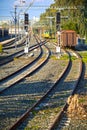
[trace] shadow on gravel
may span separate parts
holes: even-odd
[[[83,70],[84,70],[82,74],[82,78],[79,83],[78,87],[76,89],[76,93],[75,91],[76,94],[85,95],[86,94],[87,96],[87,78],[86,69],[86,65],[87,64],[83,63]]]
[[[6,128],[6,125],[12,124],[11,121],[11,120],[15,120],[14,121],[19,117],[22,116],[23,113],[27,111],[26,110],[31,108],[36,102],[36,101],[40,99],[40,97],[44,95],[44,93],[48,91],[53,84],[53,82],[49,80],[45,80],[41,82],[36,80],[29,81],[27,78],[26,80],[22,80],[22,82],[18,83],[18,86],[17,84],[13,87],[12,87],[4,92],[4,93],[0,95],[0,128],[1,130]],[[61,107],[62,108],[65,103],[65,102],[72,92],[73,88],[74,89],[72,84],[76,81],[75,80],[74,78],[73,81],[69,81],[65,82],[65,78],[63,78],[63,80],[62,84],[60,83],[57,85],[56,86],[53,91],[55,92],[53,94],[53,92],[49,94],[49,95],[44,102],[43,102],[30,114],[29,119],[27,119],[23,126],[21,130],[25,130],[24,129],[27,125],[29,121],[36,117],[37,113],[39,113],[43,116],[44,115],[46,116],[48,113],[51,117],[52,111],[56,110],[56,114],[58,114],[59,111]],[[81,87],[83,90],[83,86],[87,84],[87,79],[84,78],[80,81],[82,82],[84,79],[85,83],[83,85],[81,84],[80,87],[78,86],[78,89],[80,91],[79,89]],[[8,123],[9,124],[4,123],[4,124],[2,123],[6,121],[7,119]],[[36,126],[37,128],[37,124],[36,123],[32,126],[34,127]],[[85,70],[83,73],[83,77],[84,77],[85,73]],[[39,124],[41,122],[40,118],[39,120]],[[86,66],[84,64],[84,66],[86,70]],[[87,87],[86,85],[86,89],[87,91]],[[44,118],[45,120],[43,121],[46,121],[46,119]],[[69,71],[71,68],[70,66],[70,68]],[[81,91],[82,92],[82,89]]]
[[[7,91],[0,95],[0,130],[3,127],[4,130],[6,124],[2,125],[4,124],[2,123],[6,121],[4,120],[8,120],[8,127],[11,122],[11,120],[15,120],[14,121],[24,113],[27,109],[31,108],[42,95],[43,97],[43,94],[49,90],[49,89],[53,84],[50,80],[46,80],[42,82],[35,81],[29,82],[31,81],[27,81],[25,84],[25,79],[24,81],[17,85],[7,90]],[[74,81],[69,81],[71,82],[65,82],[62,84],[62,88],[60,85],[56,85],[56,87],[53,91],[56,93],[50,93],[50,94],[46,100],[42,103],[41,104],[36,110],[34,110],[30,116],[30,120],[32,120],[36,115],[38,113],[41,111],[43,111],[42,114],[44,111],[44,114],[50,113],[50,115],[52,111],[49,111],[49,108],[51,108],[51,110],[57,109],[56,112],[57,114],[59,109],[59,108],[63,107],[67,98],[70,94],[73,88],[71,85]],[[28,121],[27,120],[24,126],[25,127]],[[50,102],[50,98],[51,96],[51,100]]]

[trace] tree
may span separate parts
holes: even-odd
[[[40,18],[42,19],[48,16],[56,17],[54,16],[56,16],[56,12],[59,11],[55,9],[58,8],[64,8],[64,10],[61,10],[61,16],[68,16],[68,19],[66,19],[62,18],[61,21],[61,25],[62,29],[70,29],[74,30],[78,33],[79,33],[81,37],[82,37],[86,36],[86,39],[87,37],[86,35],[87,35],[87,0],[54,0],[54,4],[51,5],[49,9],[47,9],[45,13],[41,14],[41,17]],[[55,29],[55,21],[53,21],[53,25]],[[74,7],[73,9],[69,9],[73,7]],[[51,9],[52,8],[54,9]]]

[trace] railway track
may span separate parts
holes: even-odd
[[[15,38],[17,39],[13,38],[12,38],[8,40],[1,42],[2,46],[3,44],[3,49],[6,49],[7,46],[7,49],[14,48],[15,48],[15,44],[14,46],[15,42],[15,41],[19,43],[16,43],[20,45],[22,40],[23,42],[26,38],[24,35],[22,39],[21,38],[19,35],[18,37]]]
[[[7,44],[3,46],[3,50],[11,49],[15,48],[15,46],[18,48],[24,46],[24,45],[26,41],[26,37],[25,35],[22,39],[16,38],[16,41],[15,39],[9,43],[5,43]],[[15,42],[16,42],[16,43],[15,44]]]
[[[14,84],[16,83],[16,84],[20,84],[18,82],[23,79],[23,81],[26,76],[28,76],[33,73],[34,71],[38,70],[40,66],[41,67],[44,63],[46,63],[46,62],[49,59],[49,55],[50,55],[49,49],[45,46],[40,47],[43,48],[43,51],[45,51],[44,53],[42,52],[43,53],[43,56],[39,57],[39,59],[36,64],[33,65],[33,66],[30,67],[30,70],[27,69],[23,74],[21,74],[21,79],[20,76],[19,77],[20,79],[18,79],[18,77],[16,78],[16,81],[13,80],[14,82],[12,83],[12,81],[10,82],[12,84],[8,85],[8,87],[11,87]],[[2,127],[3,127],[4,121],[1,127],[1,124],[0,124],[0,129],[3,129]],[[24,109],[22,108],[22,111],[25,111],[26,109]],[[17,107],[17,104],[15,104],[15,107]],[[9,112],[7,112],[7,114],[4,115],[7,115]],[[5,107],[1,109],[5,109]],[[0,117],[2,117],[4,113]],[[10,122],[7,122],[7,124]],[[2,122],[0,121],[0,123]],[[11,108],[8,108],[11,109]],[[42,49],[41,50],[42,51]],[[24,82],[22,81],[22,82]],[[14,83],[14,82],[16,82]],[[8,90],[9,91],[9,89]],[[6,117],[5,118],[6,119]],[[9,127],[9,126],[7,125]],[[48,52],[47,52],[48,51]],[[8,83],[7,84],[8,84]],[[2,97],[2,96],[1,96]],[[10,103],[10,102],[9,102]],[[1,110],[2,111],[2,110]],[[19,115],[20,115],[20,114]],[[4,120],[4,119],[3,119]],[[17,120],[17,119],[16,119]],[[6,121],[6,120],[5,121]],[[12,123],[12,122],[11,122]],[[5,124],[6,125],[6,124]]]
[[[71,118],[67,116],[67,109],[69,106],[68,101],[66,100],[66,102],[64,106],[61,110],[59,114],[58,112],[56,119],[55,117],[55,120],[51,126],[49,130],[60,130],[64,128],[68,128],[66,127],[69,126],[71,119]],[[78,77],[77,78],[73,86],[73,88],[68,98],[67,99],[69,98],[71,96],[75,94],[76,88],[77,88],[81,78],[83,71],[83,64],[82,59],[78,53],[73,51],[76,57],[79,58],[79,64],[80,64]]]
[[[5,40],[1,42],[3,46],[4,47],[12,45],[14,40],[16,39],[14,38],[6,40]]]
[[[87,56],[86,58],[87,51],[84,51],[85,49],[82,51],[78,51],[78,52],[80,55],[83,61],[83,72],[81,77],[82,77],[79,83],[77,88],[76,89],[75,94],[70,97],[69,99],[71,99],[69,104],[69,100],[68,99],[69,106],[66,111],[67,117],[70,118],[70,122],[67,127],[64,127],[66,128],[62,130],[65,130],[67,128],[68,130],[68,128],[73,130],[77,129],[80,130],[78,129],[86,130],[87,128],[87,106],[86,108],[87,104],[87,99],[86,101],[87,97]],[[79,102],[82,101],[84,102]],[[72,106],[72,110],[71,108]],[[82,108],[82,112],[81,110]]]
[[[1,87],[0,88],[0,93],[2,93],[5,89],[9,88],[9,87],[22,79],[31,73],[37,68],[39,67],[33,67],[32,69],[32,65],[33,65],[42,57],[43,53],[43,49],[40,47],[43,45],[46,47],[44,48],[48,48],[43,44],[46,42],[43,42],[39,43],[32,47],[30,50],[31,52],[33,50],[34,52],[34,49],[39,48],[38,50],[39,54],[37,52],[37,56],[34,56],[36,57],[32,59],[34,60],[28,61],[28,63],[23,66],[21,66],[23,67],[14,72],[8,75],[1,79],[0,80],[0,86],[3,86]],[[43,63],[42,61],[41,65]],[[23,76],[20,76],[21,75]],[[7,84],[9,85],[6,85]]]
[[[63,112],[66,107],[65,103],[67,99],[70,95],[70,94],[74,92],[75,88],[75,86],[77,83],[80,76],[80,75],[79,71],[77,75],[75,78],[76,78],[73,84],[75,85],[71,85],[74,87],[71,87],[70,83],[67,84],[67,88],[61,88],[57,86],[60,86],[64,79],[71,69],[72,64],[69,60],[69,64],[67,64],[71,66],[67,66],[68,72],[67,72],[66,68],[62,73],[60,77],[55,83],[40,100],[19,119],[18,122],[14,123],[16,124],[14,125],[9,129],[11,130],[16,129],[17,125],[21,124],[22,120],[23,122],[28,115],[28,117],[27,121],[26,121],[21,125],[19,125],[21,126],[17,128],[23,130],[26,126],[26,129],[32,129],[32,130],[36,128],[37,129],[43,129],[41,130],[48,129],[55,129],[53,128],[55,123],[52,122],[55,120],[53,119],[57,117],[57,113],[59,113],[58,116],[59,119],[62,112],[61,113],[61,108]],[[81,69],[80,66],[81,68],[80,63],[79,61],[79,69]],[[30,122],[28,123],[26,125],[26,122]],[[34,123],[34,124],[32,123],[33,121]],[[74,69],[75,65],[73,68]],[[68,122],[71,120],[67,121]],[[43,118],[43,122],[42,120]],[[64,73],[65,72],[67,73]],[[71,88],[68,88],[69,87]],[[28,124],[30,125],[27,125]]]
[[[0,58],[0,66],[1,66],[8,63],[13,60],[14,57],[18,57],[18,56],[22,55],[24,50],[23,51],[23,47],[22,47],[15,49],[10,47],[9,46],[6,50],[4,50]],[[8,48],[11,48],[10,51]]]
[[[2,56],[2,59],[0,61],[0,66],[1,66],[10,62],[14,60],[15,57],[18,58],[24,55],[25,53],[24,52],[24,48],[23,47],[18,49],[17,49],[15,53],[12,48],[12,54],[7,56],[4,58],[3,57],[5,56]],[[29,51],[31,51],[37,47],[38,47],[38,44],[35,44],[29,47]],[[44,41],[43,40],[43,42],[44,42]],[[13,54],[13,52],[14,52],[14,53]]]
[[[34,107],[32,107],[28,110],[27,111],[23,116],[24,117],[20,119],[19,120],[16,124],[16,128],[17,126],[17,125],[23,121],[25,117],[26,119],[26,116],[29,116],[26,114],[32,113],[33,110],[34,112],[35,107],[37,110],[38,106],[39,104],[40,106],[40,104],[44,98],[45,98],[47,94],[49,94],[52,89],[53,87],[54,89],[54,87],[57,83],[57,81],[54,83],[55,85],[52,85],[50,89],[50,90],[47,91],[44,95],[39,101],[39,102],[36,103],[32,106]],[[14,128],[15,126],[14,126],[10,129],[16,129]],[[65,68],[64,71],[66,70]],[[60,75],[59,77],[61,77]],[[68,66],[67,65],[67,67],[68,67]],[[62,73],[63,73],[63,72],[62,71]],[[62,74],[61,73],[61,75],[62,75]],[[59,79],[60,81],[60,78]],[[21,128],[20,127],[20,129],[21,129]]]
[[[32,53],[36,56],[32,56],[34,57],[32,58],[28,56],[24,55],[24,52],[17,56],[16,55],[16,59],[19,60],[16,62],[20,61],[18,62],[23,62],[21,61],[24,60],[26,62],[22,64],[24,65],[21,65],[22,63],[21,64],[19,63],[19,67],[14,67],[18,65],[15,65],[16,60],[15,62],[14,60],[8,64],[5,65],[1,67],[1,69],[2,71],[0,72],[4,74],[0,77],[0,82],[4,81],[5,80],[11,76],[12,76],[16,73],[18,73],[14,71],[18,71],[18,72],[22,70],[24,68],[34,63],[34,61],[35,63],[37,59],[38,61],[39,56],[37,56],[40,50],[39,51],[40,47],[40,46],[44,45],[45,41],[44,41],[39,44],[37,44],[33,46],[29,49],[29,53],[33,52]],[[3,71],[3,69],[7,68],[8,66],[8,71],[7,70],[5,74]],[[14,70],[11,69],[12,67],[16,69],[15,70],[13,69]],[[10,69],[9,67],[10,65],[11,67]],[[9,70],[11,72],[8,73]],[[13,62],[13,66],[12,64]]]
[[[59,114],[60,112],[61,114],[60,109],[64,107],[65,101],[67,99],[64,99],[64,101],[63,105],[60,105],[61,104],[60,100],[62,100],[64,93],[63,95],[62,91],[60,95],[59,92],[60,90],[61,92],[62,87],[61,90],[58,86],[58,90],[56,90],[57,88],[57,84],[59,84],[59,82],[64,82],[60,80],[64,80],[63,73],[64,72],[67,70],[65,69],[64,70],[61,74],[58,79],[50,88],[51,89],[47,91],[39,100],[39,102],[37,102],[32,106],[34,107],[29,108],[25,114],[23,114],[23,116],[19,119],[18,120],[10,129],[11,130],[16,129],[16,126],[17,128],[19,124],[21,124],[21,122],[25,120],[25,118],[29,116],[28,120],[31,120],[29,121],[30,127],[30,129],[34,130],[33,129],[34,126],[32,126],[31,121],[32,117],[34,118],[36,114],[36,116],[37,118],[39,114],[39,117],[41,114],[41,117],[42,115],[41,120],[43,116],[46,115],[45,111],[42,110],[47,109],[51,107],[53,108],[57,107],[55,106],[58,105],[58,100],[56,105],[55,101],[56,100],[51,97],[53,96],[56,97],[58,96],[55,96],[55,93],[58,93],[59,95],[58,94],[60,108],[58,111],[56,108],[56,114],[57,114],[59,110]],[[51,122],[46,120],[47,119],[44,119],[48,122],[47,125],[39,126],[36,127],[39,129],[44,129],[42,130],[47,129],[51,129],[53,126],[53,122],[55,115],[54,113],[53,115],[53,112],[49,110],[49,113]],[[66,98],[72,93],[70,92],[74,90],[74,86],[73,88],[70,89],[72,90],[66,90],[67,95]],[[69,69],[67,65],[66,69],[67,67],[68,69],[68,74],[70,70],[71,69],[72,63],[69,61],[68,65],[69,65],[71,64],[71,67],[70,65]],[[24,123],[23,125],[22,123],[22,127],[21,125],[18,129],[22,129],[20,130],[24,129],[22,128],[25,127],[26,123]],[[54,104],[52,104],[53,100],[54,100]],[[67,73],[66,71],[65,78]],[[46,126],[46,128],[43,127]],[[60,78],[62,77],[63,79]],[[38,121],[37,119],[37,121],[36,124]],[[52,102],[51,101],[52,99]],[[47,117],[48,119],[48,116]]]
[[[23,55],[24,48],[23,47],[24,44],[26,40],[25,38],[27,37],[23,37],[21,40],[17,41],[17,46],[16,50],[15,48],[15,44],[14,46],[15,43],[16,45],[15,40],[14,38],[13,40],[8,42],[9,43],[3,44],[2,43],[3,47],[3,52],[0,58],[0,66],[1,66],[13,60],[14,57],[18,57],[22,55]],[[4,48],[4,46],[5,46],[5,47]],[[10,50],[9,51],[9,49],[10,49]]]

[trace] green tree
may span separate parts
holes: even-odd
[[[68,19],[66,19],[62,17],[61,20],[61,28],[64,29],[70,29],[74,30],[78,33],[79,33],[81,37],[84,37],[84,35],[87,39],[87,0],[54,0],[54,4],[52,4],[51,3],[50,8],[47,9],[45,13],[41,14],[40,20],[44,19],[48,16],[56,17],[56,13],[58,10],[57,8],[63,9],[65,10],[60,10],[61,16],[68,16]],[[55,28],[56,22],[55,24],[55,19],[52,19],[53,28]],[[73,6],[73,10],[72,8]]]

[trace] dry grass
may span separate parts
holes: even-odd
[[[83,118],[87,118],[87,100],[86,102],[87,96],[83,96],[75,94],[76,95],[72,96],[69,97],[67,102],[69,106],[68,108],[68,112],[69,116],[76,118],[75,117]]]

